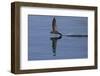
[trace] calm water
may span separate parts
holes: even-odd
[[[29,15],[28,18],[28,60],[42,60],[59,59],[70,59],[87,58],[88,56],[88,52],[87,47],[88,37],[68,37],[64,36],[60,39],[55,39],[56,47],[56,49],[53,49],[53,40],[50,39],[51,33],[50,33],[52,29],[52,22],[53,16],[39,16]],[[88,27],[87,22],[88,22],[88,18],[86,17],[78,17],[64,16],[66,17],[59,16],[55,16],[56,20],[57,27],[58,31],[65,35],[68,34],[83,34],[87,35],[88,28],[86,27]]]

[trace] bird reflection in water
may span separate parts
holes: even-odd
[[[57,38],[56,37],[54,38],[50,38],[52,41],[52,46],[53,56],[56,56],[56,53],[57,41],[63,37],[61,36]]]
[[[56,21],[55,16],[52,21],[52,25],[51,38],[50,38],[52,42],[52,46],[53,56],[56,56],[56,53],[57,41],[62,38],[62,34],[61,33],[57,31]]]

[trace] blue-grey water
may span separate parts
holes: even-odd
[[[50,33],[52,29],[52,24],[53,16],[49,16],[29,15],[28,18],[28,60],[44,60],[61,59],[72,59],[87,58],[88,56],[88,37],[68,37],[64,36],[60,39],[56,40],[57,44],[56,46],[56,50],[54,52],[53,49],[52,43],[54,41],[50,39],[51,33]],[[82,34],[87,35],[88,33],[88,18],[86,17],[82,17],[66,16],[55,16],[56,20],[57,27],[58,31],[65,35],[68,34]]]

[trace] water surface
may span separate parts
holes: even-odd
[[[56,48],[54,51],[53,44],[53,40],[50,39],[51,33],[50,33],[52,29],[52,20],[54,16],[43,16],[29,15],[28,18],[28,60],[45,60],[62,59],[72,59],[87,58],[88,56],[88,52],[87,48],[88,42],[87,44],[88,40],[88,37],[68,37],[64,36],[60,39],[56,39],[55,43],[56,42],[57,42],[56,44]],[[65,35],[68,34],[82,34],[87,35],[88,29],[88,18],[86,17],[82,17],[66,16],[55,16],[56,20],[57,28],[61,33]]]

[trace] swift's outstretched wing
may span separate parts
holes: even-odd
[[[57,28],[55,16],[52,21],[52,29],[51,33],[59,33],[57,30]]]

